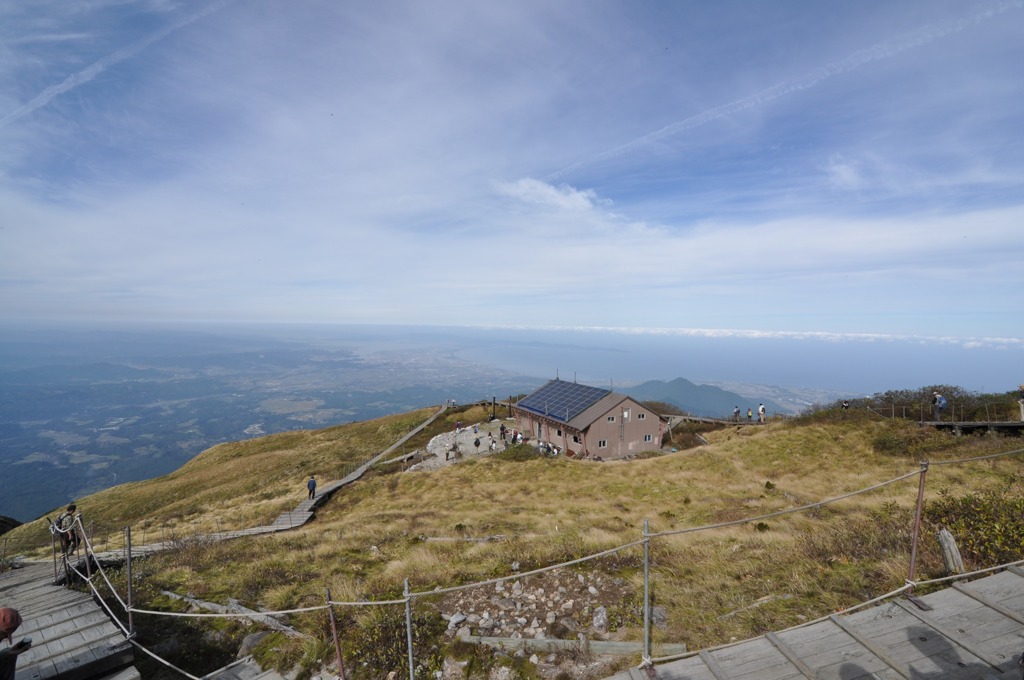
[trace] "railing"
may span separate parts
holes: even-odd
[[[957,403],[950,399],[940,419],[955,422],[969,420],[980,420],[984,412],[984,422],[1001,423],[1021,422],[1022,418],[1016,407],[1008,407],[1006,403],[985,402],[976,404]],[[891,403],[886,405],[868,405],[867,410],[883,418],[913,420],[920,422],[933,422],[933,406],[929,403]],[[970,415],[966,415],[969,407]]]

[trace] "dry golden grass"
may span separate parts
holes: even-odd
[[[602,463],[544,459],[516,462],[494,458],[474,459],[433,472],[400,473],[392,466],[338,492],[306,527],[280,534],[213,544],[193,541],[184,549],[151,558],[145,572],[152,585],[190,591],[208,599],[237,598],[250,605],[285,610],[323,602],[328,587],[337,601],[399,598],[406,578],[417,592],[509,575],[515,562],[524,571],[576,559],[642,539],[645,519],[653,532],[671,532],[754,517],[828,500],[919,469],[918,458],[948,460],[1012,449],[1015,442],[994,438],[956,438],[903,422],[861,421],[846,423],[772,424],[762,427],[731,427],[706,434],[711,445],[682,453],[625,462]],[[656,632],[656,640],[708,646],[793,625],[900,587],[908,572],[910,518],[918,490],[916,476],[879,490],[805,512],[706,531],[671,534],[651,539],[652,587],[656,604],[668,608],[669,627]],[[430,414],[424,411],[314,432],[292,433],[215,447],[166,478],[116,487],[79,503],[90,516],[108,524],[129,523],[152,536],[162,525],[237,528],[294,506],[304,497],[303,481],[313,471],[322,482],[383,449]],[[928,497],[1007,486],[1020,478],[1020,464],[1012,457],[960,466],[933,466],[928,475]],[[642,547],[636,546],[574,569],[597,569],[624,579],[638,593],[642,588]],[[941,566],[933,539],[925,537],[918,564],[918,577],[936,574]],[[477,406],[477,414],[449,414],[433,431],[481,419],[488,411]],[[897,438],[915,452],[907,456],[878,453],[876,443]],[[316,627],[315,617],[297,617],[297,625]],[[639,633],[635,625],[624,634],[635,638]]]

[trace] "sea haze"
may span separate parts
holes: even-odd
[[[461,403],[522,394],[555,377],[624,391],[645,381],[681,378],[720,387],[791,413],[811,404],[865,393],[946,383],[977,391],[1007,391],[1024,379],[1007,370],[1009,364],[1020,366],[1020,350],[972,349],[940,342],[732,337],[616,331],[384,326],[203,326],[112,328],[88,327],[28,327],[8,325],[0,329],[0,460],[5,470],[0,488],[0,514],[27,521],[83,495],[115,484],[166,474],[214,444],[295,429],[318,428],[412,410],[454,399]]]

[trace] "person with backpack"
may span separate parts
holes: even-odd
[[[315,498],[316,485],[317,485],[314,475],[310,475],[310,477],[307,483],[308,497],[311,500]]]
[[[75,526],[76,522],[76,504],[72,503],[67,508],[57,519],[54,524],[61,542],[62,554],[70,556],[76,552],[79,545],[79,538],[77,530]]]
[[[933,407],[933,420],[937,422],[941,420],[942,411],[944,410],[947,405],[946,399],[938,391],[934,391],[932,403]]]

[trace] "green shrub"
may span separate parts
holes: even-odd
[[[514,462],[525,462],[540,459],[540,454],[535,448],[528,444],[517,444],[503,451],[498,452],[492,457],[500,460]]]
[[[971,560],[977,566],[991,566],[1018,560],[1024,556],[1021,539],[1024,534],[1024,497],[1017,496],[1009,497],[1004,494],[991,492],[977,495],[971,494],[959,497],[947,497],[925,504],[925,518],[937,528],[945,527],[955,538],[962,557]]]
[[[387,611],[375,610],[364,622],[350,629],[344,634],[346,667],[353,678],[379,678],[394,670],[400,678],[409,676],[406,622],[404,611],[396,610]],[[433,677],[433,673],[442,668],[444,656],[441,638],[448,625],[435,610],[413,613],[413,658],[416,665],[415,676],[424,678]]]

